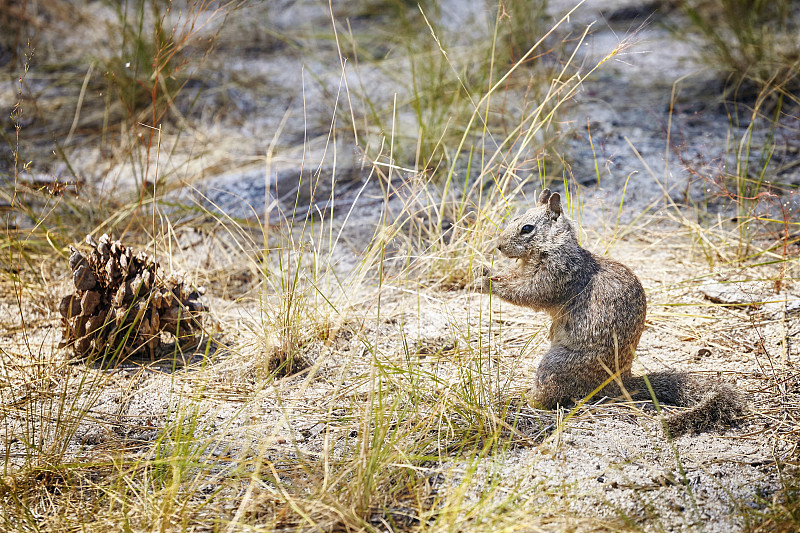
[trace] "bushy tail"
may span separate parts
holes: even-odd
[[[659,372],[646,375],[658,402],[688,408],[687,410],[667,416],[665,420],[667,430],[670,436],[675,437],[687,433],[697,433],[713,429],[718,429],[729,426],[746,412],[746,402],[742,394],[728,384],[720,381],[679,372]],[[643,376],[633,376],[624,380],[623,384],[634,400],[651,400],[652,396]]]

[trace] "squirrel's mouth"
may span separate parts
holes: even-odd
[[[515,250],[503,249],[499,249],[502,254],[506,257],[510,259],[516,259],[521,260],[523,257],[523,255],[519,253]]]

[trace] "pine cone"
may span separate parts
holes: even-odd
[[[104,233],[97,242],[89,235],[85,241],[91,248],[87,256],[72,246],[69,264],[73,274],[74,292],[64,297],[59,306],[64,328],[62,346],[71,347],[77,356],[93,358],[108,355],[123,359],[134,353],[148,352],[152,358],[166,342],[175,340],[184,345],[195,340],[202,328],[201,319],[206,310],[200,298],[205,289],[192,287],[181,273],[166,274],[156,260],[142,251],[135,252],[118,241],[112,241]]]

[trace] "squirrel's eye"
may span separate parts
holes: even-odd
[[[520,230],[520,235],[524,235],[528,234],[532,232],[535,226],[528,224],[525,225],[524,224]]]

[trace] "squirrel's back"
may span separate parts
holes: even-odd
[[[646,297],[642,285],[633,272],[621,263],[605,258],[596,256],[584,250],[587,257],[583,264],[592,264],[591,268],[574,273],[574,280],[570,292],[571,296],[558,314],[553,316],[552,340],[566,346],[573,346],[577,349],[595,352],[599,355],[618,354],[624,362],[619,370],[624,371],[631,366],[635,350],[645,326],[646,310]]]

